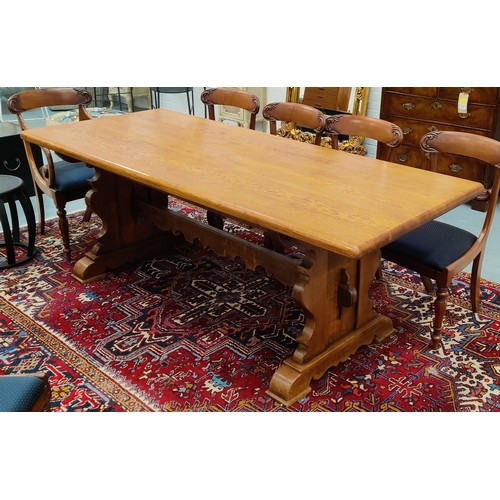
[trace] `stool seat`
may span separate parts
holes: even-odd
[[[0,248],[5,248],[6,258],[0,258],[0,270],[17,266],[30,260],[35,256],[37,251],[34,245],[36,234],[36,225],[34,212],[30,201],[24,190],[24,183],[22,179],[16,176],[4,175],[0,175],[0,221],[3,234],[3,241],[0,241]],[[20,241],[20,232],[18,212],[16,202],[19,202],[24,213],[28,230],[28,242]],[[9,206],[10,214],[10,221],[6,210],[5,205]]]
[[[6,175],[0,175],[0,196],[9,194],[23,187],[23,180],[18,177]]]

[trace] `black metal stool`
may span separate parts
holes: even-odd
[[[191,115],[195,115],[194,104],[194,87],[150,87],[151,91],[151,96],[152,108],[160,108],[160,94],[164,93],[167,94],[176,94],[185,93],[187,98],[188,113]]]
[[[0,259],[0,269],[10,268],[21,264],[30,260],[35,256],[37,251],[34,245],[36,234],[36,226],[34,210],[28,197],[24,191],[24,184],[22,179],[14,176],[6,175],[0,175],[0,221],[2,228],[4,241],[0,243],[0,247],[5,247],[6,259]],[[19,201],[24,213],[28,229],[28,243],[20,242],[19,218],[15,200]],[[16,246],[25,249],[24,255],[16,260]],[[4,204],[8,204],[10,211],[10,216],[11,228]]]

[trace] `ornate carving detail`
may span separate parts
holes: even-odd
[[[211,100],[210,97],[216,89],[208,89],[203,91],[200,98],[203,103],[205,104],[209,104],[213,105],[214,104]]]
[[[393,124],[392,129],[392,134],[394,137],[393,141],[392,141],[386,144],[391,147],[395,147],[399,145],[402,142],[403,138],[403,134],[401,128]]]
[[[311,144],[315,144],[315,134],[309,132],[305,132],[295,128],[293,123],[288,122],[284,122],[281,127],[277,132],[278,136]],[[339,150],[350,153],[365,156],[369,153],[363,145],[364,138],[357,136],[350,136],[348,140],[345,140],[339,143]],[[322,137],[320,146],[324,147],[331,148],[331,137]]]
[[[260,103],[259,99],[255,96],[253,96],[252,99],[253,109],[249,110],[251,114],[257,114],[259,111],[260,107]]]
[[[420,144],[422,149],[427,152],[432,153],[436,153],[439,151],[432,147],[430,143],[435,140],[437,140],[441,133],[441,131],[435,131],[437,132],[432,132],[428,133],[422,137]]]
[[[339,145],[339,150],[350,153],[362,156],[366,156],[368,153],[367,149],[363,145],[364,137],[356,136],[350,136],[348,140],[342,141]]]
[[[329,116],[327,121],[326,130],[329,133],[335,135],[339,135],[337,131],[333,128],[333,125],[340,121],[344,115],[340,114],[336,114],[338,115]]]
[[[8,107],[9,111],[15,114],[17,114],[23,111],[19,106],[17,94],[12,96],[8,99]]]
[[[267,120],[274,120],[274,117],[272,116],[272,112],[275,110],[279,103],[275,102],[275,103],[268,104],[264,107],[263,112],[263,117]]]
[[[92,95],[91,94],[88,90],[84,89],[80,89],[74,88],[75,92],[83,98],[85,100],[81,103],[86,105],[90,104],[93,99]]]

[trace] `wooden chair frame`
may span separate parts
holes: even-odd
[[[331,136],[332,148],[339,149],[338,136],[343,135],[351,136],[352,135],[365,137],[382,142],[392,148],[400,145],[403,139],[403,134],[400,127],[390,122],[381,119],[363,116],[364,115],[334,115],[327,118],[326,122],[325,133]]]
[[[326,124],[326,116],[319,110],[311,106],[299,103],[283,102],[274,102],[266,105],[263,110],[263,117],[270,122],[270,133],[277,136],[277,121],[294,123],[295,125],[305,127],[314,130],[315,134],[315,139],[314,144],[321,145],[321,140]]]
[[[476,241],[462,256],[440,271],[405,258],[398,254],[391,252],[389,248],[382,248],[382,256],[386,259],[418,272],[422,277],[425,288],[429,292],[434,292],[434,287],[431,280],[435,280],[436,292],[436,299],[434,304],[435,314],[432,339],[434,349],[438,348],[441,343],[442,333],[442,324],[446,309],[446,304],[449,288],[455,275],[472,262],[472,267],[470,293],[472,311],[478,312],[480,308],[480,285],[482,264],[488,236],[493,220],[498,199],[500,186],[500,142],[490,138],[471,133],[446,131],[428,133],[422,137],[420,144],[423,150],[431,155],[431,168],[437,172],[437,157],[439,153],[448,153],[478,159],[496,167],[496,170],[485,219]]]
[[[45,226],[45,213],[42,193],[44,193],[54,201],[59,219],[59,226],[63,241],[66,256],[70,261],[71,257],[68,222],[66,216],[65,206],[68,201],[84,198],[91,185],[70,192],[58,190],[56,186],[56,172],[51,151],[46,148],[42,148],[47,163],[40,167],[35,161],[31,143],[24,141],[25,148],[34,184],[38,204],[40,220],[40,234],[44,234]],[[22,130],[28,130],[29,126],[23,116],[24,112],[34,109],[53,106],[66,105],[78,106],[78,112],[79,120],[85,120],[92,119],[84,107],[92,101],[92,95],[87,90],[71,88],[49,88],[24,91],[13,95],[8,99],[8,107],[11,112],[16,114]],[[64,160],[71,163],[76,163],[79,161],[61,154],[57,155]],[[87,209],[84,219],[88,220],[91,212]]]
[[[205,90],[201,95],[201,101],[207,106],[209,119],[215,120],[215,106],[218,105],[231,106],[243,109],[251,113],[249,128],[255,131],[256,123],[256,116],[260,109],[260,102],[257,96],[244,90],[220,87]]]

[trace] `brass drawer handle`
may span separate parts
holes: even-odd
[[[431,132],[435,132],[439,131],[438,127],[437,127],[433,125],[431,126],[427,129]]]
[[[399,154],[398,157],[399,161],[403,163],[407,161],[408,159],[408,155],[404,154]]]
[[[435,102],[431,104],[432,109],[437,110],[441,109],[442,105],[442,104],[438,102]]]
[[[414,131],[411,128],[407,127],[403,127],[402,129],[403,135],[407,135],[411,133],[412,132]]]
[[[467,87],[463,87],[462,89],[461,87],[461,92],[465,93],[470,94],[474,91],[474,88]]]
[[[472,115],[469,113],[458,113],[459,117],[463,119],[465,119]]]
[[[411,110],[415,108],[415,105],[412,103],[406,103],[402,104],[402,107],[407,110]]]
[[[21,165],[21,162],[19,158],[15,158],[16,165],[14,167],[10,167],[8,162],[7,160],[3,160],[3,164],[5,169],[13,172],[19,169]]]
[[[463,168],[461,165],[457,164],[453,164],[449,165],[449,169],[450,168],[452,172],[456,173],[460,172]]]

